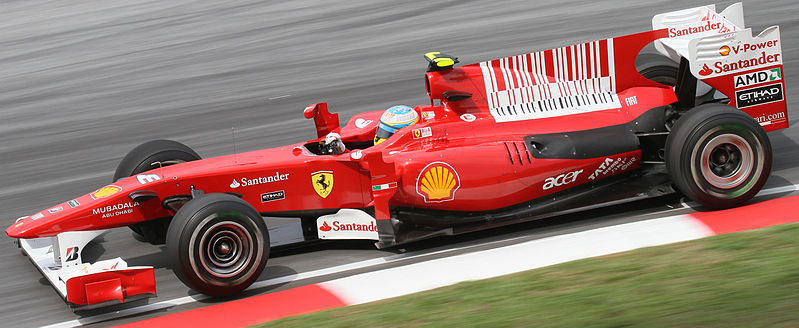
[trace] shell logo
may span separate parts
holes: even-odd
[[[420,173],[416,183],[416,192],[423,197],[426,203],[450,201],[455,198],[455,192],[460,188],[460,180],[457,171],[450,165],[444,162],[432,162],[426,166]]]
[[[719,51],[722,56],[728,56],[731,50],[729,46],[723,45],[725,46],[720,47]]]
[[[98,199],[105,198],[110,196],[122,190],[122,188],[114,185],[109,185],[99,189],[90,195],[94,200]]]

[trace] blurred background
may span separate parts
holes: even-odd
[[[332,1],[310,0],[279,1],[97,0],[75,1],[8,0],[0,2],[0,218],[4,228],[20,217],[109,183],[119,160],[136,145],[157,138],[175,139],[195,149],[203,158],[233,153],[233,127],[239,152],[293,143],[316,138],[312,121],[303,119],[301,112],[308,103],[328,102],[330,111],[340,113],[343,125],[354,113],[384,109],[395,104],[428,104],[424,91],[425,51],[443,51],[459,57],[463,64],[649,30],[654,14],[712,3],[692,0],[590,1],[579,0],[459,1]],[[799,2],[793,0],[743,1],[747,24],[756,34],[771,25],[781,25],[787,80],[790,117],[795,121],[796,60]],[[795,146],[796,128],[771,135],[775,148],[775,172],[795,167],[782,150]],[[21,269],[3,268],[0,283],[4,301],[22,289],[13,288],[22,275],[38,274],[32,266]],[[15,252],[4,255],[11,267],[30,264]],[[13,309],[0,308],[0,318],[25,319]],[[0,248],[11,249],[11,240],[3,235]],[[16,307],[37,303],[29,295]],[[717,4],[719,11],[734,2],[726,1]],[[42,297],[55,298],[53,290],[46,290]]]

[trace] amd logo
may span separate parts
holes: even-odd
[[[768,82],[783,80],[782,79],[781,69],[778,67],[745,74],[738,75],[734,77],[735,87],[736,89],[740,87],[746,87],[752,85]]]

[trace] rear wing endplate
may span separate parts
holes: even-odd
[[[788,128],[787,106],[784,83],[784,71],[779,26],[773,26],[766,29],[757,36],[753,36],[751,29],[744,27],[743,7],[741,3],[736,3],[717,14],[714,5],[693,8],[655,15],[653,19],[653,29],[657,30],[664,29],[668,30],[668,37],[657,40],[654,45],[659,52],[678,62],[683,58],[687,58],[691,74],[700,80],[726,95],[730,100],[730,104],[746,112],[762,125],[766,131]]]

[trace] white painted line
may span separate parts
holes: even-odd
[[[780,193],[784,193],[791,192],[799,190],[799,185],[790,185],[786,186],[778,187],[767,189],[762,190],[755,196],[763,196],[775,194]]]
[[[575,260],[622,252],[644,247],[662,245],[701,238],[713,235],[711,230],[689,216],[679,215],[635,222],[535,240],[513,245],[443,258],[341,278],[318,284],[349,304],[360,304],[409,294],[454,284],[459,282],[484,279],[544,267]]]
[[[362,269],[386,263],[440,254],[450,252],[455,252],[464,249],[483,246],[502,242],[506,242],[527,237],[523,236],[514,238],[480,244],[442,250],[434,252],[420,253],[411,253],[394,255],[351,263],[307,272],[294,274],[256,282],[248,288],[250,289],[261,288],[306,279],[344,272],[351,270]],[[202,294],[198,294],[189,296],[178,298],[102,314],[53,324],[43,327],[47,328],[66,327],[72,327],[102,322],[132,315],[154,311],[204,300],[212,297]]]
[[[571,234],[554,236],[503,247],[417,263],[395,268],[380,270],[320,283],[324,287],[335,291],[339,295],[356,304],[378,299],[376,294],[357,295],[346,291],[367,290],[376,293],[386,293],[384,299],[448,285],[455,282],[443,284],[442,276],[460,277],[461,281],[481,279],[514,272],[503,264],[518,262],[523,271],[566,262],[581,258],[599,256],[643,247],[701,238],[713,234],[709,229],[689,219],[676,215],[590,230]],[[426,253],[412,253],[388,256],[260,281],[253,284],[250,288],[260,288],[359,269],[397,261],[429,256],[526,238],[531,236],[521,236],[508,239]],[[43,326],[48,328],[77,326],[101,322],[204,300],[211,297],[198,294],[84,318]],[[412,287],[387,291],[385,282],[393,279],[414,280],[420,284]],[[799,184],[761,190],[756,196],[762,196],[799,190]],[[592,246],[584,250],[575,248],[586,239]],[[652,213],[661,214],[686,209],[681,207]],[[363,280],[375,279],[377,285],[367,287]],[[394,278],[401,268],[410,268],[410,273],[405,272]],[[477,262],[484,271],[473,270]],[[544,252],[539,248],[531,253],[530,247],[543,247]],[[613,238],[602,237],[602,233],[614,235]],[[644,231],[643,225],[654,227]],[[454,264],[445,262],[452,258]],[[643,235],[634,237],[635,232]],[[688,206],[682,200],[681,205]],[[436,272],[436,276],[429,273]]]
[[[283,95],[279,96],[273,97],[268,98],[268,100],[273,100],[285,98],[292,96],[290,95]]]

